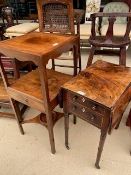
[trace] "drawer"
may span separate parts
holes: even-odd
[[[89,109],[83,106],[71,103],[70,105],[70,109],[71,113],[77,115],[81,118],[98,127],[99,128],[101,128],[103,123],[103,117],[95,113],[89,112],[91,111],[87,110]]]
[[[68,95],[68,100],[69,98],[70,102],[76,104],[77,103],[81,105],[87,107],[85,108],[89,108],[92,112],[94,112],[98,113],[104,116],[106,113],[106,109],[98,104],[92,101],[91,101],[87,98],[81,95],[76,94],[71,92],[68,92],[67,97]]]

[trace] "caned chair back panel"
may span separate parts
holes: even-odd
[[[69,33],[73,34],[75,33],[74,24],[74,19],[73,4],[72,0],[39,0],[37,1],[38,15],[40,31],[46,32],[57,33],[63,33],[61,34]]]
[[[128,13],[129,11],[129,7],[126,3],[122,2],[111,2],[106,5],[105,6],[103,10],[103,13]],[[117,17],[115,23],[120,24],[128,23],[127,22],[127,18],[125,17]],[[102,19],[102,24],[105,25],[103,24],[108,24],[108,19],[109,18],[105,17]]]

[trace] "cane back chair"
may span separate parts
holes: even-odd
[[[73,4],[72,0],[38,0],[37,3],[38,14],[39,24],[39,28],[40,32],[46,32],[62,34],[64,35],[67,34],[75,35],[74,20],[74,13]],[[52,60],[52,69],[55,70],[55,66],[64,67],[73,68],[73,66],[56,64],[54,60]],[[79,62],[78,69],[81,70],[81,62],[80,47],[78,49],[78,58]],[[73,60],[72,58],[60,57],[57,59],[66,60]],[[77,29],[77,34],[79,34],[78,31]],[[80,46],[80,42],[79,45]]]
[[[87,66],[90,66],[92,64],[93,58],[94,55],[97,48],[103,48],[101,47],[108,48],[115,48],[119,49],[119,54],[118,52],[119,58],[119,64],[122,65],[126,66],[126,47],[130,44],[130,40],[129,36],[131,29],[131,13],[97,13],[91,15],[92,21],[91,38],[90,36],[89,43],[91,44],[91,48],[87,64]],[[95,27],[96,27],[95,24],[96,18],[100,18],[98,17],[107,18],[108,18],[108,28],[106,34],[101,36],[96,36]],[[126,18],[127,22],[125,25],[126,25],[126,29],[124,34],[123,32],[123,36],[118,36],[114,35],[114,29],[113,31],[114,24],[117,18]]]

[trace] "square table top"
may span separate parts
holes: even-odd
[[[89,99],[94,101],[105,106],[110,109],[113,108],[116,103],[125,91],[128,89],[128,93],[127,98],[128,96],[130,102],[131,98],[131,68],[125,67],[99,60],[92,64],[91,66],[87,68],[78,75],[70,80],[70,81],[66,83],[61,87],[65,89],[86,97]]]
[[[68,48],[72,48],[72,44],[76,42],[78,38],[78,36],[74,35],[64,35],[47,33],[39,32],[32,32],[25,35],[16,37],[12,39],[5,40],[0,42],[0,53],[10,57],[19,59],[21,61],[35,61],[37,62],[39,58],[43,58],[43,59],[47,60],[54,57],[58,56],[64,52],[62,51],[66,51],[70,49]]]

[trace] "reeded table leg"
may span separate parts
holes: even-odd
[[[69,124],[69,116],[67,112],[64,116],[65,130],[65,145],[68,150],[69,148],[68,138]]]
[[[103,149],[105,141],[107,135],[107,131],[101,131],[101,133],[99,145],[97,155],[96,161],[95,165],[97,169],[101,169],[100,168],[99,164],[101,156]]]

